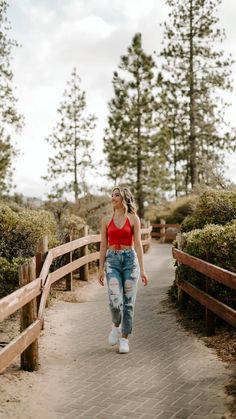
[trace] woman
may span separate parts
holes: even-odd
[[[128,188],[115,187],[112,192],[113,217],[104,217],[102,221],[101,235],[99,283],[104,287],[104,277],[106,273],[108,289],[109,304],[113,323],[108,339],[109,344],[112,345],[119,343],[119,353],[129,353],[129,344],[128,337],[132,331],[134,311],[134,306],[137,289],[137,283],[140,275],[145,287],[148,282],[148,278],[144,270],[143,253],[141,241],[140,224],[140,220],[136,213],[136,209],[132,195]]]

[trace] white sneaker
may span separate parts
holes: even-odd
[[[128,353],[129,351],[129,343],[128,339],[124,338],[120,338],[119,343],[119,353]]]
[[[117,327],[113,325],[112,328],[112,329],[108,337],[108,341],[109,345],[113,346],[117,344],[119,340],[120,334],[120,327]]]

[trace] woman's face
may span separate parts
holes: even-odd
[[[122,202],[122,198],[118,189],[114,189],[112,193],[112,204],[114,209],[122,208],[123,206]]]

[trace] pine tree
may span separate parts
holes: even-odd
[[[74,68],[68,85],[68,89],[64,92],[64,98],[58,110],[59,120],[53,132],[47,139],[48,143],[57,151],[53,158],[49,158],[48,171],[48,175],[43,178],[47,181],[56,181],[53,186],[52,193],[48,195],[51,198],[60,198],[66,193],[73,193],[75,201],[78,201],[79,195],[86,191],[85,169],[92,166],[91,153],[93,149],[92,144],[91,132],[95,127],[95,116],[91,114],[86,115],[86,101],[85,92],[81,90],[81,80],[77,72],[76,68]]]
[[[104,151],[107,156],[109,168],[109,176],[117,185],[117,182],[129,185],[135,193],[140,217],[144,217],[144,202],[151,196],[156,194],[166,173],[166,169],[162,163],[162,158],[163,152],[161,149],[160,138],[157,134],[156,119],[157,106],[156,95],[157,91],[156,72],[156,67],[152,56],[145,53],[142,47],[142,38],[139,32],[134,37],[126,55],[122,56],[118,71],[114,71],[113,80],[114,96],[109,104],[109,109],[108,126],[105,131],[104,144]]]
[[[18,154],[11,143],[11,136],[14,130],[21,130],[23,123],[22,115],[17,112],[16,105],[17,100],[15,96],[13,81],[13,74],[11,68],[11,57],[12,47],[17,47],[18,45],[16,41],[9,38],[8,33],[11,28],[7,16],[7,9],[8,5],[6,1],[0,1],[0,193],[4,193],[8,192],[11,185],[12,174],[12,170],[11,166],[13,158]]]
[[[224,58],[224,53],[215,44],[224,41],[224,33],[215,27],[218,21],[215,11],[222,0],[165,0],[170,7],[168,23],[165,23],[164,46],[161,55],[166,59],[163,67],[170,91],[169,95],[177,97],[177,102],[173,103],[169,102],[171,112],[182,117],[182,135],[175,138],[177,149],[182,150],[177,157],[177,162],[173,159],[179,171],[180,178],[182,178],[182,190],[188,191],[204,178],[204,174],[200,169],[200,163],[203,158],[214,161],[221,158],[222,150],[232,150],[235,146],[235,133],[226,126],[224,119],[224,112],[226,105],[219,97],[219,90],[232,90],[230,81],[232,58]],[[173,144],[174,137],[170,136]]]

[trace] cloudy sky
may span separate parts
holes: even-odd
[[[149,53],[155,51],[159,52],[161,48],[162,34],[160,23],[167,19],[168,9],[163,0],[24,0],[9,0],[8,14],[12,27],[11,34],[22,46],[13,52],[14,59],[12,63],[14,74],[14,82],[17,88],[18,107],[25,117],[25,127],[21,135],[16,138],[21,154],[16,163],[15,180],[17,191],[29,196],[45,197],[46,185],[40,177],[46,174],[48,157],[51,151],[45,139],[51,132],[57,120],[56,112],[72,70],[75,65],[82,79],[82,88],[86,91],[88,109],[98,117],[98,124],[94,134],[95,156],[98,159],[102,157],[102,137],[107,115],[107,103],[112,94],[112,74],[119,64],[120,56],[125,53],[135,33],[142,32],[144,49]],[[221,26],[226,29],[227,40],[223,43],[226,54],[231,53],[236,62],[236,0],[223,0],[219,12]],[[233,66],[234,92],[226,98],[233,104],[226,115],[231,124],[235,123],[236,105],[236,65]],[[235,155],[231,155],[226,158],[228,165],[227,176],[236,182],[236,172]],[[95,186],[101,184],[101,180],[89,182]]]

